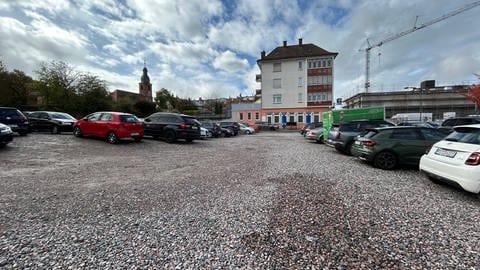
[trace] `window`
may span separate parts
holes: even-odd
[[[113,119],[112,115],[110,114],[105,113],[103,114],[102,114],[99,120],[100,121],[112,121]]]
[[[298,121],[299,123],[303,123],[304,122],[303,119],[303,114],[298,114]]]
[[[243,114],[241,111],[239,114],[239,119],[242,120],[243,120]]]
[[[259,112],[256,112],[255,115],[255,119],[258,120],[259,120]]]
[[[314,114],[314,122],[313,120],[314,123],[319,122],[319,114]]]
[[[250,120],[251,120],[251,112],[248,112],[247,115],[247,119]]]
[[[282,103],[282,98],[281,94],[276,94],[274,95],[273,96],[273,103],[275,104]]]
[[[277,89],[280,88],[281,88],[281,79],[273,79],[273,88]]]
[[[274,115],[274,123],[279,123],[280,122],[279,119],[280,119],[279,114],[275,114],[277,115]]]
[[[299,61],[298,64],[298,70],[303,70],[303,61]]]
[[[281,72],[281,63],[274,63],[273,66],[273,72]]]
[[[296,101],[301,102],[305,101],[303,99],[303,93],[298,93],[298,100]]]
[[[298,87],[303,87],[303,77],[298,77]]]
[[[88,119],[90,121],[95,121],[100,117],[100,113],[95,113],[93,114],[92,114],[86,117],[86,119]]]
[[[293,114],[290,114],[289,117],[289,122],[295,122],[295,118]]]

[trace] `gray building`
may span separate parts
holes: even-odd
[[[421,87],[401,91],[385,92],[379,92],[359,93],[343,101],[344,108],[348,109],[370,107],[385,107],[386,118],[390,118],[394,115],[400,113],[432,113],[434,120],[439,120],[444,118],[444,113],[449,113],[454,112],[456,116],[463,116],[475,114],[475,104],[465,96],[468,92],[468,86],[461,85],[442,87],[431,85],[425,86],[424,81]]]

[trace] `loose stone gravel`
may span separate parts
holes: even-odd
[[[140,143],[130,142],[112,145],[100,140],[88,138],[75,138],[70,134],[55,135],[34,133],[24,137],[15,137],[14,142],[0,150],[0,269],[281,269],[480,269],[480,196],[468,193],[451,186],[434,184],[412,167],[384,172],[354,158],[340,154],[327,146],[307,141],[296,132],[262,132],[255,135],[172,144],[147,138]]]

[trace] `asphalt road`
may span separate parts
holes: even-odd
[[[97,139],[75,138],[70,134],[55,135],[34,133],[24,137],[15,137],[14,142],[0,150],[0,268],[63,269],[284,269],[469,269],[480,268],[480,197],[449,186],[432,183],[414,168],[404,168],[393,171],[379,170],[324,145],[308,142],[296,132],[263,132],[258,134],[183,143],[168,144],[159,140],[146,139],[139,143],[129,142],[113,145]]]

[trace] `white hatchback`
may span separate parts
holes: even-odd
[[[434,181],[442,181],[455,183],[465,190],[474,193],[480,193],[480,123],[473,125],[467,125],[454,127],[454,131],[444,139],[434,144],[430,150],[422,156],[419,167],[422,172],[426,173],[429,178]]]

